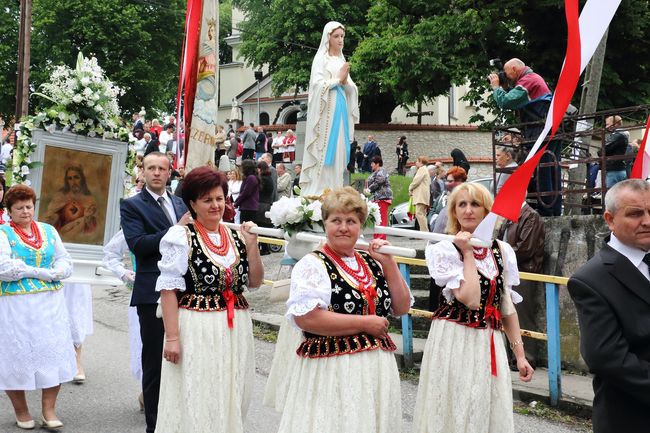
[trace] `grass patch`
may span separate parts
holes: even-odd
[[[400,379],[403,380],[408,381],[414,384],[418,384],[419,382],[419,370],[417,369],[412,368],[410,369],[400,369],[399,371]]]
[[[391,205],[389,208],[389,212],[395,207],[393,206],[409,201],[408,188],[413,178],[395,174],[390,174],[389,177],[390,182],[393,193],[393,200]],[[355,173],[351,175],[351,184],[358,180],[365,182],[369,175],[368,173]]]
[[[265,326],[262,326],[258,324],[253,324],[253,333],[255,338],[264,341],[271,343],[277,343],[278,331],[269,328]]]
[[[528,404],[515,400],[513,409],[515,413],[543,418],[556,422],[570,425],[574,427],[578,427],[582,429],[586,432],[592,432],[592,424],[590,420],[568,414],[538,401],[534,401]]]

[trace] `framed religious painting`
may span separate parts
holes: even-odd
[[[119,229],[119,202],[123,192],[123,176],[128,144],[119,141],[91,138],[64,132],[56,132],[34,131],[33,142],[38,146],[31,158],[43,163],[30,173],[29,180],[37,196],[36,219],[54,226],[60,235],[68,251],[75,260],[101,260],[103,255],[102,248]]]

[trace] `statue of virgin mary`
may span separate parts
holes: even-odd
[[[335,189],[343,186],[345,173],[350,153],[350,144],[354,138],[354,125],[359,121],[358,90],[349,74],[349,66],[342,53],[345,28],[342,24],[332,21],[325,25],[319,47],[312,64],[309,87],[308,106],[302,170],[300,177],[301,196],[320,196],[324,189]]]

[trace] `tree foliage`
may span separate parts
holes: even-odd
[[[48,79],[51,68],[59,64],[74,65],[79,49],[87,56],[95,55],[109,78],[127,91],[120,101],[121,108],[126,112],[138,111],[142,105],[151,111],[170,111],[174,110],[185,21],[186,0],[65,0],[33,0],[30,87],[35,90]],[[0,114],[12,115],[15,109],[15,96],[19,18],[19,2],[15,0],[0,0],[0,8],[4,13],[0,17],[0,25],[3,30],[0,34]],[[231,27],[230,0],[225,0],[220,8],[220,38],[229,36]],[[40,101],[33,97],[30,101],[32,113]],[[230,48],[226,47],[222,60],[231,58]]]
[[[273,76],[273,89],[275,94],[296,89],[308,89],[312,61],[320,42],[324,25],[329,21],[338,21],[346,26],[344,54],[348,57],[354,52],[360,41],[366,37],[367,27],[366,14],[371,4],[370,0],[356,0],[351,2],[347,0],[233,0],[233,4],[245,12],[247,19],[239,24],[239,29],[242,35],[241,53],[248,63],[257,68],[267,64]],[[387,122],[394,107],[392,94],[380,91],[380,87],[369,82],[361,95],[361,122],[383,121]],[[364,80],[354,68],[351,74],[356,83]]]
[[[556,0],[504,0],[497,2],[489,0],[380,0],[345,3],[333,0],[235,0],[235,4],[246,12],[248,19],[240,25],[243,35],[242,53],[249,62],[257,66],[268,63],[274,75],[274,88],[277,93],[296,87],[306,88],[314,49],[318,44],[322,27],[326,21],[333,19],[348,25],[345,51],[352,64],[352,75],[359,86],[362,104],[362,121],[372,118],[368,111],[390,112],[397,104],[412,105],[418,102],[428,102],[440,95],[446,94],[452,84],[470,83],[471,90],[467,98],[475,105],[495,109],[490,97],[484,98],[489,89],[486,77],[492,70],[488,63],[489,59],[498,57],[504,60],[514,57],[521,58],[554,87],[561,68],[566,47],[566,27],[563,2]],[[622,3],[610,28],[606,58],[598,107],[603,109],[633,105],[650,102],[650,72],[644,63],[630,64],[629,57],[644,59],[650,54],[649,38],[650,14],[647,0],[629,0]],[[382,101],[367,101],[381,95]],[[573,103],[579,103],[579,89]],[[485,120],[476,115],[475,121]]]

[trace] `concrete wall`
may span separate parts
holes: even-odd
[[[544,270],[545,274],[569,277],[581,266],[589,260],[600,249],[603,242],[603,238],[609,234],[607,226],[601,216],[561,217],[545,218],[546,236]],[[579,331],[576,310],[565,285],[560,288],[561,346],[563,367],[588,372],[579,352]],[[545,308],[540,308],[538,319],[539,331],[546,332]],[[540,283],[536,299],[540,305],[544,307],[544,287]]]

